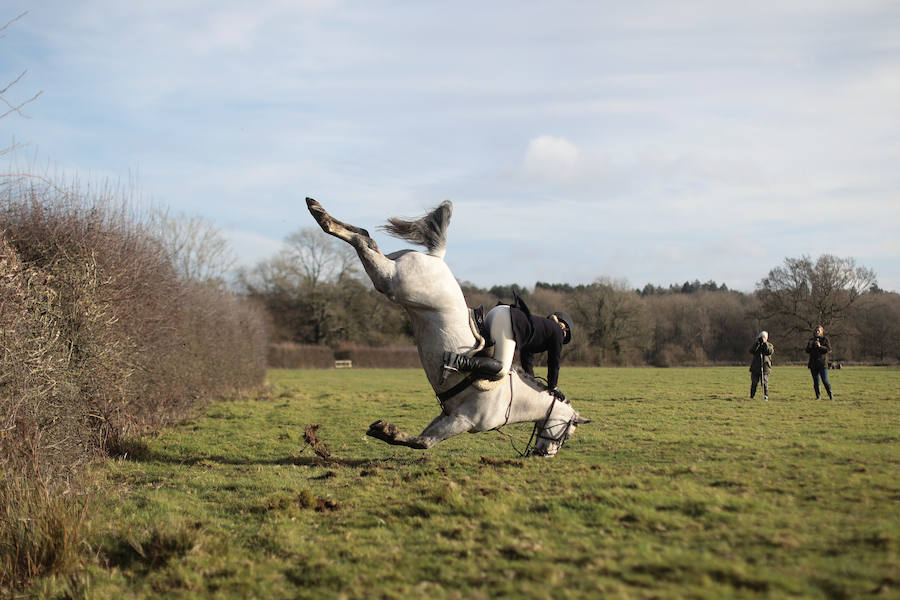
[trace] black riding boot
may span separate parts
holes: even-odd
[[[498,380],[503,378],[502,370],[503,366],[502,362],[493,358],[487,357],[470,357],[450,352],[444,354],[444,369],[447,371],[456,371],[471,372],[482,377],[493,380]]]

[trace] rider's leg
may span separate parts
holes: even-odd
[[[510,369],[515,349],[515,342],[513,341],[511,320],[509,312],[509,306],[502,305],[494,307],[484,319],[494,343],[494,357],[471,357],[449,352],[444,356],[444,370],[449,371],[460,371],[471,372],[477,375],[491,379],[502,379]]]
[[[471,372],[481,377],[498,380],[503,378],[502,363],[494,358],[486,357],[470,357],[450,352],[444,354],[444,367],[445,371],[460,371]]]
[[[514,340],[509,305],[499,305],[492,309],[485,318],[485,322],[489,330],[494,343],[494,358],[502,364],[501,373],[508,373],[511,367],[514,356],[516,345]]]

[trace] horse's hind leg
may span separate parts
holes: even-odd
[[[361,243],[364,244],[374,251],[379,252],[377,245],[370,235],[367,230],[343,222],[336,219],[326,212],[319,202],[312,198],[307,197],[306,201],[308,209],[311,214],[323,230],[327,233],[345,241],[356,247]]]
[[[353,246],[373,284],[377,290],[392,299],[391,282],[395,272],[395,263],[381,253],[376,243],[366,230],[343,222],[336,219],[326,212],[319,202],[307,196],[306,201],[309,212],[325,232],[342,240]]]

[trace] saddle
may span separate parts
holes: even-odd
[[[491,347],[494,343],[490,336],[490,332],[485,322],[484,308],[482,304],[472,309],[472,320],[474,324],[475,332],[483,338],[484,342],[484,348]]]
[[[469,310],[469,321],[470,329],[476,338],[476,345],[464,355],[469,357],[480,356],[487,356],[486,350],[494,345],[489,329],[485,322],[483,304]],[[487,391],[497,387],[508,378],[508,374],[497,380],[486,379],[474,373],[470,373],[466,378],[450,389],[436,394],[443,407],[443,402],[459,393],[471,385],[480,391]],[[441,385],[443,383],[446,372],[446,367],[441,376]]]
[[[489,329],[485,322],[485,317],[483,304],[471,309],[471,322],[473,333],[481,337],[483,341],[480,348],[475,351],[472,355],[486,355],[485,351],[493,346],[494,342],[491,337]],[[509,375],[504,373],[504,377],[498,380],[479,378],[475,379],[472,383],[473,387],[481,391],[487,391],[495,388],[502,384]]]

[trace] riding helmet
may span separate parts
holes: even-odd
[[[571,317],[566,312],[562,311],[557,311],[548,316],[548,318],[556,317],[559,321],[565,323],[566,327],[564,335],[563,345],[571,342],[573,328],[572,326],[573,322]]]

